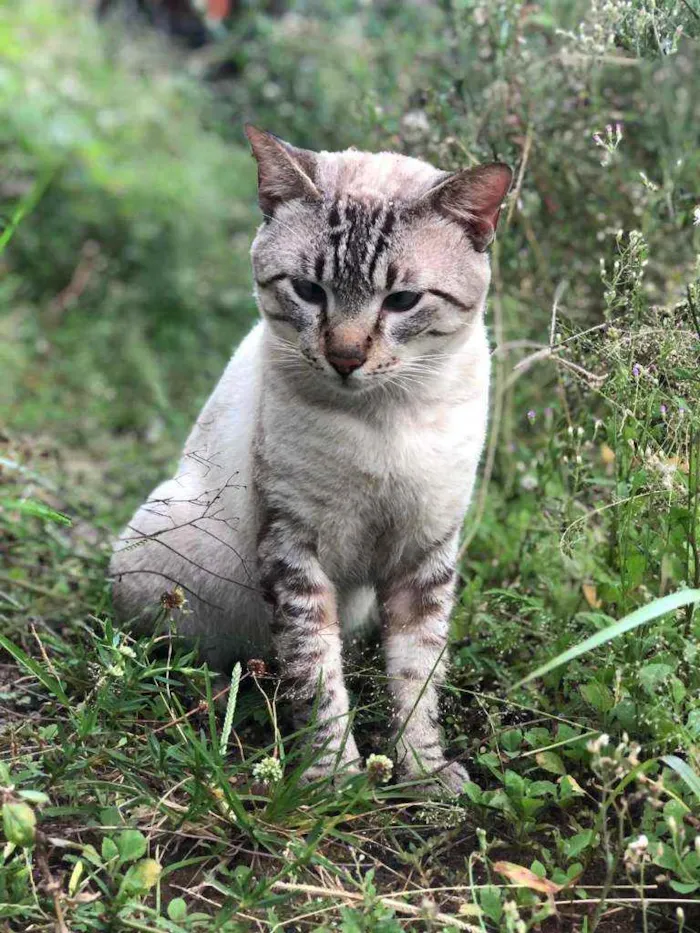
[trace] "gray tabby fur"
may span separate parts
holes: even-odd
[[[182,585],[188,606],[174,612],[178,632],[198,639],[204,659],[221,671],[237,659],[276,656],[300,725],[313,718],[314,743],[320,750],[309,777],[358,766],[342,666],[343,641],[359,625],[380,621],[388,678],[394,701],[399,773],[405,778],[435,777],[453,793],[461,788],[467,772],[444,758],[437,717],[437,688],[444,677],[458,535],[471,495],[486,432],[490,360],[483,312],[491,273],[486,252],[511,173],[500,163],[450,175],[416,159],[389,153],[308,153],[249,126],[248,133],[258,163],[260,204],[266,217],[251,248],[260,321],[240,345],[190,433],[175,477],[158,486],[121,534],[111,564],[116,609],[123,619],[146,618],[164,591]],[[421,292],[420,302],[407,312],[382,309],[384,296],[397,291]],[[299,298],[290,280],[311,280],[326,290],[323,307]],[[354,366],[348,376],[335,369],[328,358]]]

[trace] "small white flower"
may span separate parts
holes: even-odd
[[[387,783],[391,778],[393,771],[393,762],[387,756],[378,754],[372,754],[368,756],[366,763],[366,772],[371,782],[376,784],[383,783]]]
[[[281,764],[276,758],[266,757],[255,765],[252,772],[254,778],[264,784],[271,784],[280,781],[283,775],[283,770]]]
[[[693,224],[696,226],[700,226],[700,205],[695,207],[693,214]]]
[[[603,747],[607,746],[610,740],[608,734],[601,734],[595,739],[588,742],[586,747],[591,754],[599,754]]]
[[[406,139],[410,142],[418,142],[429,135],[431,129],[429,120],[425,112],[421,110],[412,110],[403,115],[401,122],[401,128]]]
[[[636,841],[630,842],[629,847],[636,851],[640,852],[644,851],[648,848],[649,842],[648,838],[645,834],[641,834]]]

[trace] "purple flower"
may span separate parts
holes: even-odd
[[[536,417],[536,413],[534,410],[530,409],[527,413],[527,418],[531,424],[535,421]]]
[[[660,408],[660,412],[662,416],[665,416],[667,412],[667,407],[665,404],[661,404]]]
[[[635,378],[639,378],[639,377],[641,373],[641,368],[639,364],[635,363],[632,368],[632,373]]]

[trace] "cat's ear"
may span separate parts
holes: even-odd
[[[439,183],[424,196],[434,209],[456,221],[466,229],[477,251],[484,251],[491,242],[494,236],[502,203],[510,187],[512,176],[511,168],[503,163],[489,163],[454,173]]]
[[[321,195],[314,182],[316,173],[317,163],[315,154],[310,151],[296,148],[273,135],[246,123],[245,130],[258,166],[258,194],[261,210],[266,217],[272,216],[276,208],[280,203],[298,198],[320,199]]]

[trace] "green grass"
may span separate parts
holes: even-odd
[[[72,933],[312,930],[375,931],[473,929],[481,933],[566,930],[606,933],[700,930],[700,609],[700,225],[700,82],[697,2],[451,4],[422,7],[304,6],[278,21],[248,9],[210,54],[233,58],[242,71],[234,83],[207,88],[187,74],[202,64],[179,59],[158,43],[107,37],[65,6],[35,1],[0,12],[0,90],[3,215],[0,350],[4,392],[0,490],[0,796],[6,845],[0,856],[0,930]],[[468,519],[444,717],[450,752],[468,764],[472,781],[454,802],[425,800],[415,788],[360,775],[336,786],[300,783],[306,755],[277,696],[275,673],[244,670],[231,694],[192,657],[164,639],[133,640],[113,626],[105,576],[111,536],[170,465],[193,416],[252,315],[247,250],[255,227],[254,173],[232,125],[243,114],[302,145],[392,146],[452,168],[497,155],[519,167],[493,252],[494,415],[481,486]],[[386,753],[388,706],[375,644],[349,659],[363,754]]]

